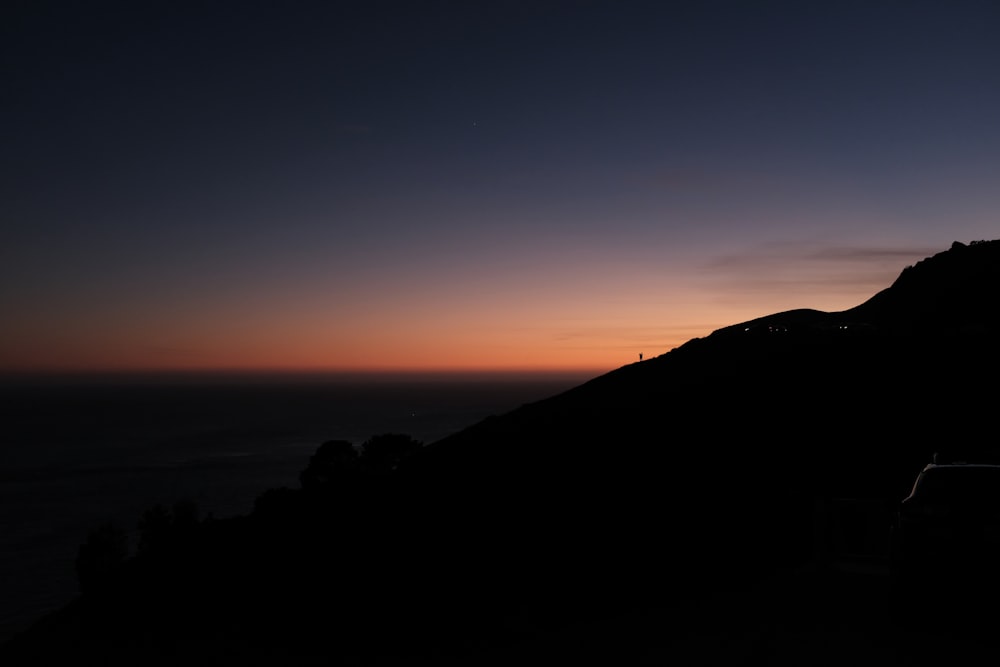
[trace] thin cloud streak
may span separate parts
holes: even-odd
[[[746,252],[722,255],[701,266],[700,271],[709,299],[714,303],[731,307],[754,304],[759,308],[770,308],[775,311],[797,308],[811,308],[834,311],[845,310],[861,303],[891,284],[903,269],[924,258],[946,249],[919,246],[889,247],[842,245],[825,246],[805,243],[781,243],[762,246]]]

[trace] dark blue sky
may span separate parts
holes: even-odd
[[[269,2],[9,3],[0,22],[3,60],[0,306],[12,322],[0,336],[0,367],[590,368],[605,369],[660,352],[722,326],[786,308],[844,309],[888,285],[903,267],[959,241],[996,237],[1000,198],[1000,6],[990,2],[594,2]]]

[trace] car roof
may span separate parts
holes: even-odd
[[[924,470],[937,469],[979,468],[995,468],[1000,469],[1000,464],[984,463],[975,463],[957,462],[942,464],[936,464],[932,463],[925,465]]]
[[[956,449],[953,453],[947,454],[939,451],[933,454],[932,461],[927,465],[944,466],[989,466],[1000,467],[1000,452],[975,450],[975,451]]]

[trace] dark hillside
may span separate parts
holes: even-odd
[[[900,332],[932,331],[955,334],[996,332],[1000,324],[1000,310],[996,309],[997,297],[996,287],[1000,282],[1000,241],[979,241],[968,245],[955,242],[950,250],[939,253],[905,269],[890,288],[878,293],[866,302],[846,312],[855,319]]]
[[[649,360],[618,369],[569,391],[484,421],[392,462],[397,467],[367,470],[333,445],[314,464],[308,488],[266,492],[250,517],[201,525],[163,550],[132,561],[104,591],[87,596],[69,611],[14,643],[26,656],[44,655],[54,635],[76,651],[111,646],[168,647],[164,655],[184,655],[185,641],[255,656],[316,656],[449,653],[516,644],[527,628],[548,628],[617,611],[676,604],[744,586],[813,559],[817,506],[832,498],[866,498],[891,503],[905,495],[916,471],[940,448],[978,445],[991,430],[999,370],[996,295],[1000,294],[1000,241],[954,247],[905,270],[893,286],[844,314],[794,310],[721,330]]]
[[[525,559],[506,558],[512,578],[532,589],[540,580],[580,594],[580,581],[611,596],[642,593],[655,598],[694,594],[810,559],[813,546],[813,512],[827,498],[858,497],[896,501],[907,492],[916,471],[940,448],[977,446],[989,430],[999,361],[994,295],[1000,293],[1000,242],[956,246],[906,271],[894,286],[863,306],[844,313],[794,311],[723,330],[651,360],[624,367],[563,394],[482,423],[432,445],[409,464],[408,478],[438,498],[428,513],[449,530],[482,540],[491,554],[495,543],[527,545]]]

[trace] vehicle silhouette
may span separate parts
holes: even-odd
[[[936,454],[932,462],[924,466],[917,476],[909,494],[899,502],[890,531],[890,558],[894,578],[896,613],[905,623],[922,622],[932,626],[971,627],[982,623],[984,605],[992,609],[992,599],[1000,589],[1000,569],[997,565],[1000,554],[1000,463],[991,458],[946,458]]]

